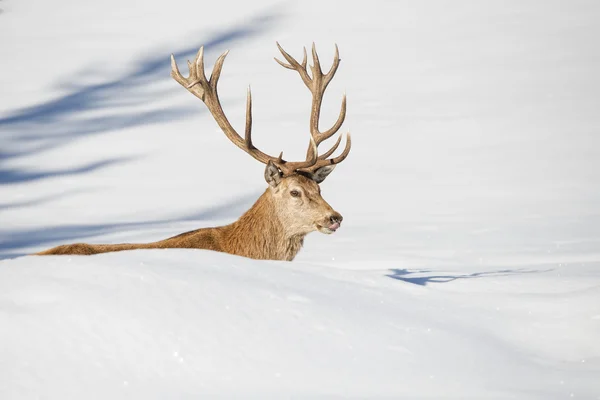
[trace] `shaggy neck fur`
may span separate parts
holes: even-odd
[[[234,223],[222,228],[224,242],[231,246],[230,250],[243,249],[243,254],[237,254],[252,258],[292,261],[302,247],[304,238],[308,232],[296,232],[293,225],[288,222],[285,214],[280,215],[282,208],[277,206],[271,189],[267,189],[249,210],[245,213]]]

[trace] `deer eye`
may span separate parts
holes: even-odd
[[[292,197],[300,197],[301,195],[299,191],[297,190],[293,190],[289,192]]]

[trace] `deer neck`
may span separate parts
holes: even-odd
[[[235,222],[225,228],[231,244],[242,250],[239,255],[259,259],[282,260],[292,261],[301,248],[306,233],[299,234],[289,230],[283,222],[281,213],[285,210],[280,210],[273,198],[271,190],[267,189],[259,198],[252,207]]]

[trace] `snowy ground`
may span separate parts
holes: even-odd
[[[93,3],[71,0],[3,0],[0,4],[0,310],[0,399],[139,399],[327,397],[465,399],[600,399],[600,82],[599,3],[592,1],[453,1],[340,2],[304,1],[200,2],[111,0]],[[274,63],[276,39],[298,57],[302,46],[316,41],[323,63],[328,63],[338,42],[343,63],[325,98],[324,125],[336,118],[342,92],[349,94],[347,126],[353,133],[353,153],[322,186],[325,199],[344,215],[344,225],[334,236],[311,235],[295,262],[259,262],[210,252],[189,250],[139,251],[87,257],[25,257],[32,252],[68,242],[114,243],[157,240],[186,230],[232,221],[251,205],[265,187],[261,165],[228,143],[202,105],[169,77],[169,54],[173,52],[181,63],[204,44],[208,61],[231,48],[219,86],[223,105],[235,127],[243,125],[245,88],[251,82],[254,96],[255,143],[269,152],[301,157],[305,149],[310,98],[297,76]],[[218,174],[208,166],[223,165]]]

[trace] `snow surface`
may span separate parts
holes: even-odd
[[[290,1],[214,2],[109,0],[95,3],[71,0],[5,0],[0,3],[0,297],[0,399],[328,398],[335,397],[431,399],[600,399],[600,49],[600,3],[593,1],[384,1],[356,2]],[[231,222],[265,190],[261,165],[229,144],[201,103],[169,78],[169,54],[174,52],[181,65],[204,43],[208,66],[223,51],[231,48],[220,83],[221,100],[234,126],[243,127],[246,85],[253,84],[255,143],[269,153],[303,156],[311,98],[298,77],[275,63],[275,39],[296,56],[314,40],[326,65],[337,42],[343,62],[325,97],[323,125],[335,121],[343,91],[348,93],[347,129],[353,130],[353,153],[322,186],[325,199],[344,215],[344,226],[334,235],[311,234],[295,262],[262,262],[200,250],[144,250],[87,257],[26,257],[32,252],[71,242],[112,243],[156,240],[191,229]]]

